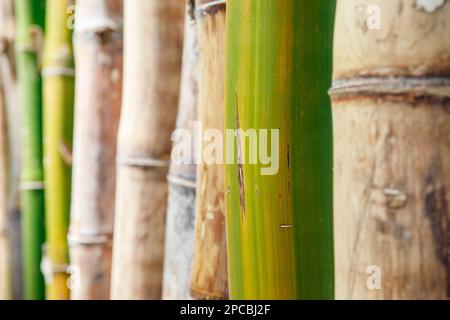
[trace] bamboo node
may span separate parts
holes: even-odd
[[[222,8],[222,7],[225,8],[226,4],[226,0],[217,0],[209,2],[203,4],[199,6],[195,9],[196,15],[198,17],[202,17],[208,14],[209,13],[214,13]],[[215,7],[219,7],[220,8],[215,8]]]
[[[42,77],[46,78],[49,77],[56,77],[60,76],[69,77],[73,77],[75,76],[75,72],[74,68],[57,66],[52,66],[54,67],[47,67],[42,70]]]
[[[329,92],[330,96],[378,94],[389,95],[411,95],[435,97],[446,98],[450,97],[450,78],[446,77],[411,77],[400,76],[387,78],[379,76],[381,77],[358,77],[346,79],[335,79]]]
[[[121,166],[138,167],[169,167],[170,165],[170,161],[158,159],[147,157],[146,158],[140,157],[119,157],[117,160],[117,164]]]
[[[82,234],[70,233],[67,238],[68,238],[68,242],[69,246],[95,245],[101,245],[112,246],[112,236],[107,234]]]
[[[98,36],[107,33],[122,33],[123,28],[121,23],[111,21],[103,19],[99,19],[97,20],[89,21],[89,23],[76,23],[75,27],[74,36],[85,35],[94,35]]]
[[[53,280],[53,276],[59,274],[69,274],[69,267],[71,267],[67,264],[53,264],[50,258],[45,252],[46,251],[44,248],[44,254],[42,258],[41,265],[41,271],[44,277],[44,282],[48,285],[52,284]]]
[[[43,190],[45,189],[45,185],[44,181],[29,181],[25,182],[21,182],[19,186],[19,189],[22,191],[32,191]]]
[[[172,175],[168,175],[167,178],[168,182],[175,185],[182,186],[189,188],[196,189],[196,182],[192,180]]]

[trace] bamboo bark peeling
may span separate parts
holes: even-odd
[[[189,150],[190,154],[182,155],[190,158],[190,162],[183,164],[172,162],[168,178],[169,184],[168,206],[167,215],[165,245],[163,299],[170,300],[192,300],[190,285],[195,239],[194,235],[195,225],[195,204],[196,168],[192,141],[184,141],[180,144],[183,150]],[[194,133],[193,124],[197,117],[198,89],[198,45],[197,28],[195,16],[195,0],[188,0],[185,15],[184,48],[181,79],[180,99],[178,111],[177,128],[187,130],[192,137]],[[175,153],[178,144],[172,148]]]
[[[74,1],[70,0],[47,0],[47,13],[43,63],[44,125],[44,155],[46,198],[46,245],[42,268],[45,275],[47,286],[47,299],[69,299],[69,290],[67,285],[69,260],[67,238],[69,221],[71,178],[71,160],[74,93],[74,65],[72,47],[72,33],[68,22],[71,18]]]
[[[403,0],[399,1],[381,0],[376,2],[382,18],[382,30],[370,30],[365,23],[364,11],[355,11],[356,4],[362,8],[371,5],[372,1],[338,1],[335,36],[334,71],[334,84],[332,88],[335,150],[334,205],[335,219],[336,295],[337,299],[450,299],[450,206],[450,38],[446,35],[450,34],[450,1],[443,1],[440,6],[431,6],[433,1]]]
[[[196,238],[191,288],[193,296],[198,299],[226,299],[228,295],[225,223],[225,194],[223,164],[205,164],[198,165],[198,170],[196,214]],[[224,96],[226,25],[226,2],[222,1],[196,0],[197,6],[196,11],[199,41],[199,57],[200,73],[199,96],[199,114],[198,118],[201,122],[204,130],[214,129],[224,133]],[[203,157],[203,149],[199,154]]]
[[[71,264],[76,282],[71,292],[71,298],[79,300],[100,300],[109,299],[111,270],[115,189],[116,141],[120,113],[122,82],[122,26],[123,0],[78,0],[77,5],[75,30],[74,35],[76,65],[76,96],[73,185],[70,233],[69,238]]]
[[[124,41],[124,84],[123,101],[118,138],[117,180],[111,294],[111,299],[161,299],[162,289],[164,240],[167,199],[167,178],[171,148],[171,135],[175,127],[179,92],[184,20],[184,1],[176,0],[133,0],[124,2]]]
[[[21,101],[22,161],[21,184],[22,227],[24,294],[24,299],[43,299],[45,287],[42,274],[40,270],[40,265],[42,254],[42,245],[44,241],[44,193],[42,151],[42,103],[40,69],[40,61],[45,13],[44,1],[19,0],[14,3],[17,21],[17,40],[16,44],[18,77],[19,84],[22,95]]]
[[[254,165],[244,161],[250,155],[249,144],[242,144],[244,137],[239,135],[231,141],[227,138],[227,155],[232,149],[242,163],[226,164],[227,234],[230,295],[232,299],[333,299],[332,193],[331,110],[327,91],[331,83],[332,41],[334,9],[334,1],[324,0],[267,0],[263,1],[241,0],[228,0],[227,5],[227,34],[226,129],[267,129],[269,136],[265,145],[261,141],[258,146],[270,151],[276,142],[276,134],[270,139],[272,129],[279,130],[279,153],[276,147],[272,153],[272,162],[279,155],[279,171],[273,175],[262,175],[262,159]],[[228,148],[233,142],[234,148]]]

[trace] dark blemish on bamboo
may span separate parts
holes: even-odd
[[[187,17],[188,17],[190,21],[195,23],[196,17],[196,6],[195,1],[197,0],[188,0],[187,9]]]
[[[446,198],[446,189],[441,180],[442,178],[442,173],[438,166],[434,164],[425,180],[422,192],[422,194],[424,201],[424,211],[427,218],[429,219],[433,236],[435,251],[436,254],[445,269],[447,288],[447,297],[450,297],[450,221],[448,204]]]
[[[287,144],[287,160],[288,170],[290,170],[290,144]]]
[[[240,199],[240,204],[242,215],[242,220],[244,220],[245,216],[245,195],[244,174],[243,169],[242,152],[243,152],[241,143],[240,128],[239,108],[238,99],[238,95],[236,91],[236,112],[237,116],[236,117],[237,139],[237,152],[238,174],[238,179]]]
[[[66,165],[71,166],[73,163],[73,156],[72,149],[67,143],[63,142],[62,142],[59,147],[59,152],[63,160]]]

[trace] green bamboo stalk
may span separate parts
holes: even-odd
[[[43,64],[44,90],[44,138],[46,201],[46,232],[47,238],[45,266],[46,267],[47,299],[69,299],[69,291],[67,285],[68,249],[67,236],[69,221],[71,178],[71,156],[73,128],[74,88],[74,67],[72,43],[72,32],[69,24],[72,12],[71,7],[75,3],[71,0],[47,0],[47,14]]]
[[[42,274],[40,270],[41,254],[41,248],[44,241],[44,198],[43,181],[42,146],[42,116],[41,85],[39,59],[44,25],[44,1],[26,0],[16,0],[17,38],[16,46],[19,89],[21,93],[22,135],[22,156],[21,193],[23,248],[24,299],[43,299],[45,287]]]
[[[330,102],[327,93],[331,81],[332,41],[333,21],[335,2],[327,0],[267,0],[263,1],[241,0],[228,0],[227,5],[227,38],[226,129],[279,129],[279,171],[274,175],[262,175],[261,170],[264,166],[259,159],[257,164],[226,164],[227,207],[227,222],[230,294],[232,299],[333,299],[334,283],[333,271],[332,196],[332,146]],[[249,159],[249,142],[243,150],[236,150],[243,147],[243,135],[238,135],[239,142],[227,140],[227,145],[233,142],[234,148],[227,148],[227,154],[231,151]],[[268,131],[268,154],[275,142]]]

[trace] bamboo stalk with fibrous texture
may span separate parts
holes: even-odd
[[[171,134],[175,127],[179,93],[184,13],[184,1],[176,0],[135,0],[124,2],[124,84],[123,101],[118,138],[117,180],[111,294],[111,299],[161,299],[162,289],[164,242],[167,197],[167,177],[171,147]]]
[[[69,222],[71,179],[71,158],[73,119],[74,91],[74,65],[72,47],[72,33],[70,24],[74,0],[47,0],[46,14],[47,12],[43,64],[44,139],[44,155],[46,198],[46,244],[43,268],[47,285],[47,298],[60,300],[69,298],[69,290],[67,285],[69,260],[67,238]]]
[[[71,299],[91,300],[108,299],[110,295],[110,286],[115,189],[116,141],[120,113],[122,84],[122,24],[123,0],[78,0],[77,5],[75,29],[74,33],[76,72],[76,92],[73,170],[73,182],[71,220],[69,240],[71,263],[74,268],[74,286],[71,291]]]
[[[450,2],[402,0],[398,1],[379,0],[374,8],[372,1],[338,1],[335,35],[333,98],[334,145],[335,155],[334,196],[336,273],[336,299],[450,299],[450,293],[450,58]],[[366,10],[370,5],[373,16],[367,21]],[[381,29],[373,29],[377,18],[381,20]]]
[[[17,23],[17,39],[16,43],[18,82],[21,95],[21,129],[22,139],[21,143],[22,149],[21,191],[22,227],[24,299],[45,299],[45,289],[43,276],[40,268],[44,238],[44,191],[42,153],[42,102],[40,68],[40,62],[45,13],[45,1],[17,0],[15,8]]]
[[[226,164],[227,234],[230,295],[232,299],[333,299],[332,185],[331,118],[330,102],[327,92],[331,82],[332,42],[334,11],[334,0],[267,0],[263,1],[241,0],[228,0],[227,5],[227,37],[226,128],[232,130],[242,129],[232,137],[227,134],[226,145],[226,156],[234,155],[233,164]],[[248,142],[252,131],[258,139],[256,152],[253,144]]]
[[[198,91],[198,49],[197,28],[195,16],[195,0],[188,0],[186,5],[184,40],[184,49],[182,67],[180,97],[176,127],[192,139],[180,140],[173,148],[173,156],[179,156],[186,159],[176,159],[172,161],[168,178],[169,186],[165,244],[163,291],[162,299],[171,300],[185,300],[192,299],[190,285],[194,247],[196,169],[192,136],[194,135],[193,125],[197,115]],[[180,154],[176,153],[178,148],[182,148]]]
[[[193,296],[198,299],[226,299],[228,295],[225,223],[225,198],[224,171],[222,164],[208,164],[201,161],[198,167],[196,214],[196,238],[191,288]],[[226,6],[225,1],[196,0],[197,6],[196,10],[199,42],[199,59],[200,71],[198,119],[201,123],[204,131],[212,129],[224,134],[224,90],[226,27]],[[203,160],[203,150],[199,150],[200,160]],[[216,155],[221,154],[218,149]]]
[[[10,257],[11,275],[10,281],[11,297],[15,299],[19,299],[23,297],[22,265],[22,251],[20,223],[20,169],[21,165],[20,146],[21,148],[20,125],[21,120],[17,86],[16,54],[15,50],[16,22],[14,10],[14,0],[1,0],[0,5],[0,77],[3,83],[3,95],[5,107],[5,117],[7,134],[8,162],[8,183],[7,208],[8,212],[7,223],[7,233],[9,240],[11,253]]]

